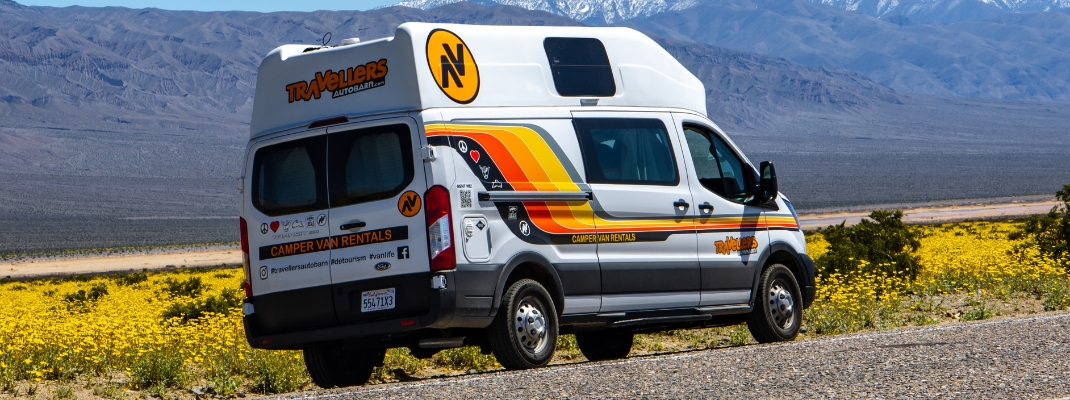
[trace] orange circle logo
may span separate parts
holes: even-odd
[[[463,104],[471,103],[477,96],[480,82],[478,70],[475,60],[466,44],[455,33],[442,29],[435,29],[428,36],[426,46],[426,53],[428,65],[436,83],[445,95],[455,102]]]
[[[398,209],[400,213],[406,217],[412,217],[419,213],[422,206],[422,202],[420,197],[417,192],[411,190],[402,194],[398,201]]]

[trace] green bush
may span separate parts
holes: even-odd
[[[912,280],[916,277],[920,267],[918,257],[911,253],[920,247],[921,230],[902,223],[902,210],[875,210],[865,219],[853,226],[847,226],[843,223],[818,230],[829,244],[828,251],[814,261],[819,275],[826,276],[833,273],[849,276],[860,274],[870,275],[880,271],[890,276],[902,274]]]
[[[190,378],[183,361],[175,352],[165,351],[143,353],[130,370],[131,383],[138,389],[147,389],[155,387],[178,388],[189,382]]]
[[[117,285],[122,286],[130,286],[147,281],[149,276],[145,273],[131,273],[129,274],[121,274],[113,276],[112,279]]]
[[[191,277],[185,280],[175,280],[171,278],[167,278],[164,282],[166,286],[164,290],[171,295],[177,297],[196,297],[208,289],[208,285],[204,284],[199,277]]]
[[[309,379],[302,359],[299,352],[277,351],[254,351],[251,361],[251,378],[253,382],[252,389],[259,393],[267,394],[292,392],[300,389],[308,383]]]
[[[98,300],[108,294],[107,286],[103,283],[92,286],[88,292],[80,289],[79,292],[69,293],[64,296],[64,300],[69,303],[84,303]]]
[[[225,290],[218,295],[211,295],[203,300],[197,300],[189,302],[178,302],[174,303],[164,312],[163,317],[165,320],[176,317],[181,318],[183,323],[203,317],[208,313],[223,314],[227,314],[233,309],[241,306],[242,298],[238,291],[232,290]]]
[[[1009,238],[1013,240],[1027,239],[1017,249],[1020,255],[1025,248],[1034,247],[1044,256],[1052,260],[1070,272],[1070,184],[1064,184],[1062,189],[1056,192],[1056,198],[1064,203],[1053,207],[1048,214],[1031,217],[1022,225],[1020,229],[1010,234]]]

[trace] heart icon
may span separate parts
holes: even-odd
[[[274,221],[270,223],[270,227],[272,231],[272,232],[276,232],[280,225],[278,221]]]
[[[471,150],[469,154],[473,160],[473,161],[478,163],[480,156],[479,152],[475,150]]]

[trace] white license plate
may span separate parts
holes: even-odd
[[[392,309],[395,308],[395,288],[387,288],[389,289],[384,289],[362,292],[361,312],[367,312]]]

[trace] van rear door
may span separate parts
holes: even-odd
[[[248,187],[244,190],[245,213],[249,229],[251,280],[257,313],[257,325],[266,333],[289,331],[333,325],[337,323],[333,310],[329,265],[330,247],[326,223],[328,208],[326,167],[326,130],[319,129],[294,134],[252,145],[249,152],[252,162],[248,164],[245,174]]]
[[[430,301],[430,273],[423,208],[423,197],[427,187],[419,151],[422,142],[415,120],[404,118],[328,128],[328,184],[330,197],[329,225],[331,232],[330,270],[336,315],[340,323],[346,323],[427,313]]]

